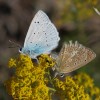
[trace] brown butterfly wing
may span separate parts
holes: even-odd
[[[64,45],[61,50],[59,56],[57,60],[57,63],[59,60],[58,67],[59,65],[58,70],[60,73],[68,73],[73,71],[85,65],[91,61],[96,57],[96,54],[90,49],[78,43],[77,44],[77,40],[75,43],[72,43],[71,40],[69,44],[64,44]]]
[[[60,71],[62,70],[64,66],[63,66],[65,62],[69,60],[70,57],[71,59],[71,54],[73,50],[74,49],[70,46],[73,46],[71,41],[70,40],[70,44],[68,44],[64,43],[62,48],[60,52],[56,61],[57,63],[57,70]]]
[[[56,68],[59,73],[61,69],[61,65],[63,65],[63,63],[65,60],[65,53],[67,56],[66,57],[66,61],[70,56],[71,55],[67,55],[66,52],[66,44],[64,43],[62,48],[59,54],[57,59],[56,60],[57,65]]]

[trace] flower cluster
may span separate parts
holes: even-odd
[[[79,74],[74,76],[74,78],[73,78],[76,83],[80,85],[84,86],[85,92],[88,93],[91,99],[90,98],[90,100],[94,99],[92,100],[100,100],[100,88],[96,87],[93,80],[90,76],[85,73],[81,73]]]
[[[5,84],[7,88],[8,93],[16,100],[49,100],[51,99],[49,95],[49,89],[46,85],[45,82],[46,84],[45,80],[46,80],[44,76],[45,74],[45,70],[50,67],[54,66],[54,62],[51,59],[51,58],[46,55],[41,55],[39,58],[39,64],[35,63],[32,62],[31,58],[30,58],[27,56],[21,54],[18,58],[14,59],[10,59],[9,63],[9,67],[15,67],[16,69],[15,75],[8,80]]]
[[[94,79],[90,78],[90,76],[85,73],[80,73],[72,77],[71,76],[67,76],[64,81],[62,81],[56,78],[54,81],[55,88],[57,91],[56,90],[55,95],[57,95],[60,99],[61,100],[68,100],[66,99],[71,100],[100,100],[100,88],[96,87],[93,82],[93,80]]]
[[[96,100],[100,100],[100,89],[94,85],[92,78],[86,74],[85,73],[81,73],[77,75],[73,76],[66,76],[64,80],[62,82],[60,79],[56,78],[52,78],[52,76],[50,72],[50,68],[54,66],[55,62],[54,61],[50,56],[46,55],[41,55],[38,59],[38,63],[32,62],[31,58],[25,55],[20,54],[17,58],[13,59],[15,58],[9,60],[9,67],[15,67],[16,70],[14,75],[8,80],[5,83],[5,85],[9,94],[10,95],[12,96],[14,100],[53,100],[53,97],[55,100],[55,98],[59,100]]]
[[[60,99],[61,100],[90,100],[89,95],[89,94],[84,91],[84,86],[78,84],[74,81],[72,77],[68,76],[69,77],[66,77],[64,82],[60,81],[59,79],[55,79],[54,84],[55,82],[55,87],[57,91],[56,90],[55,95],[58,95]]]

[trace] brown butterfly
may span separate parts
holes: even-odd
[[[72,43],[72,41],[69,41],[69,43],[64,43],[62,48],[58,56],[57,58],[56,56],[56,65],[54,66],[54,70],[55,68],[57,72],[55,76],[58,74],[67,73],[71,72],[85,65],[91,61],[96,57],[96,54],[90,49],[84,46],[76,41],[74,42],[76,43]]]

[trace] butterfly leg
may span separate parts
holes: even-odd
[[[56,78],[56,76],[60,73],[56,72],[55,71],[54,78]]]

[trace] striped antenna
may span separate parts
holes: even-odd
[[[18,44],[10,40],[9,41],[11,44],[12,45],[8,47],[11,48],[16,48],[16,47],[20,48],[22,47]]]

